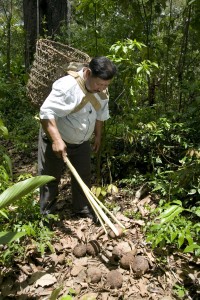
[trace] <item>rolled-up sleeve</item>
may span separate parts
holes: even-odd
[[[43,119],[55,119],[58,117],[63,117],[67,115],[74,110],[74,109],[78,103],[78,97],[75,97],[74,89],[76,89],[76,81],[72,82],[70,82],[65,77],[58,80],[53,84],[51,93],[49,95],[44,102],[40,109],[40,118]],[[68,89],[68,84],[72,85],[70,84],[73,83],[74,85],[72,88]]]
[[[109,119],[110,117],[109,112],[108,99],[106,100],[99,100],[98,98],[98,100],[101,104],[101,108],[98,112],[97,110],[97,120],[101,121],[105,121]]]

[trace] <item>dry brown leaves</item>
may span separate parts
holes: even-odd
[[[11,270],[7,278],[2,279],[1,290],[1,295],[2,299],[13,296],[16,299],[28,299],[29,296],[35,299],[49,299],[53,291],[57,288],[61,287],[58,299],[63,295],[67,295],[70,289],[73,288],[77,294],[74,299],[99,299],[103,300],[118,299],[164,299],[163,296],[169,296],[168,300],[173,298],[171,294],[171,289],[178,275],[171,271],[172,266],[168,265],[162,273],[158,267],[154,254],[146,245],[140,230],[141,224],[118,213],[117,218],[124,224],[127,229],[123,236],[119,239],[111,239],[108,235],[103,232],[101,227],[96,227],[89,219],[74,220],[76,221],[66,220],[62,221],[62,229],[59,223],[55,228],[55,233],[58,238],[54,245],[55,252],[41,258],[31,254],[24,262],[18,262],[14,275]],[[123,270],[116,262],[111,260],[113,247],[121,243],[129,251],[132,249],[137,249],[137,254],[145,256],[148,260],[150,267],[149,271],[140,278],[136,278],[132,270]],[[73,254],[73,248],[80,243],[86,243],[91,240],[98,240],[101,247],[101,251],[99,255],[95,257],[87,256],[80,258],[76,258]],[[106,285],[106,278],[109,271],[116,269],[123,275],[123,283],[121,288],[113,289]],[[90,266],[100,269],[102,273],[102,277],[100,283],[92,284],[87,276],[87,270]],[[64,227],[71,228],[72,234],[64,233]]]
[[[62,211],[61,221],[54,226],[54,230],[56,238],[53,244],[54,252],[46,254],[41,258],[36,252],[34,246],[30,244],[27,248],[27,255],[22,262],[17,261],[13,262],[13,266],[9,271],[1,270],[0,276],[0,299],[42,299],[40,300],[50,299],[53,291],[59,288],[59,294],[58,299],[69,293],[70,289],[74,289],[77,295],[72,299],[91,300],[115,300],[113,299],[156,300],[160,299],[165,300],[179,299],[175,295],[172,289],[175,283],[181,286],[187,281],[199,290],[200,280],[200,260],[194,261],[191,256],[174,253],[170,255],[166,252],[156,253],[146,244],[142,231],[145,222],[145,218],[148,218],[148,212],[145,208],[145,204],[155,207],[155,203],[148,194],[144,199],[131,199],[122,194],[115,197],[112,196],[108,201],[116,201],[121,208],[120,211],[129,210],[139,211],[144,219],[140,220],[134,220],[126,217],[119,211],[116,215],[117,218],[126,228],[124,235],[118,239],[112,239],[99,227],[91,223],[91,220],[86,219],[74,220],[65,218],[65,213],[63,200],[58,203]],[[126,270],[122,269],[118,263],[112,260],[112,252],[114,247],[121,243],[127,252],[131,250],[135,251],[137,255],[142,255],[148,260],[149,266],[149,271],[138,278],[135,275],[132,269]],[[94,257],[87,255],[77,259],[73,254],[73,249],[77,244],[89,242],[91,240],[97,240],[100,245],[101,249],[100,253]],[[107,275],[110,270],[118,270],[122,275],[123,279],[122,288],[114,289],[106,285],[106,279]],[[92,284],[90,279],[87,275],[87,271],[91,266],[101,270],[102,276],[100,282]],[[66,199],[66,192],[61,188],[61,200]],[[63,186],[67,185],[68,179],[62,181]],[[188,295],[183,299],[193,299],[192,296]],[[1,275],[6,272],[6,276]]]

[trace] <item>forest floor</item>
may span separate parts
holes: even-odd
[[[56,214],[58,215],[58,221],[54,222],[52,229],[54,233],[52,245],[53,252],[46,253],[42,257],[33,246],[28,244],[24,261],[13,262],[13,267],[9,271],[6,278],[0,277],[0,300],[6,299],[35,299],[48,300],[61,299],[64,295],[66,300],[72,299],[91,300],[95,299],[104,300],[124,299],[135,300],[148,300],[200,299],[200,259],[195,258],[191,255],[165,249],[151,249],[150,244],[146,243],[143,232],[144,226],[148,219],[149,211],[145,209],[147,203],[150,209],[156,208],[157,200],[149,193],[142,199],[136,199],[129,194],[121,190],[116,194],[108,196],[106,201],[119,209],[115,212],[116,218],[127,228],[120,238],[111,238],[100,225],[96,225],[89,219],[76,219],[71,216],[70,205],[71,200],[69,175],[66,170],[61,182]],[[113,259],[113,250],[117,245],[121,247],[122,253],[131,251],[136,256],[142,256],[148,263],[148,270],[137,274],[132,268],[128,270],[121,267],[117,259]],[[33,161],[36,161],[36,152],[31,159],[15,155],[14,168],[18,174],[29,173],[36,175],[36,169]],[[83,257],[76,257],[73,251],[76,245],[88,243],[93,240],[99,251],[92,256],[86,253]],[[111,287],[107,277],[111,270],[117,270],[121,274],[122,284],[116,288]],[[136,220],[123,214],[126,210],[135,213],[140,212],[142,218]],[[100,272],[100,282],[94,283],[95,275]],[[89,272],[92,266],[96,273],[90,277]],[[118,279],[115,273],[113,280]]]

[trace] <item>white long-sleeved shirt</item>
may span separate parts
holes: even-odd
[[[55,119],[59,131],[63,140],[71,144],[80,144],[88,140],[91,136],[94,130],[96,120],[104,121],[109,118],[108,99],[102,100],[96,92],[94,95],[97,99],[101,105],[101,109],[96,112],[94,108],[89,101],[82,109],[77,112],[73,113],[73,111],[78,104],[81,103],[82,99],[85,96],[74,77],[68,75],[61,78],[54,82],[51,92],[44,102],[40,109],[40,119]],[[77,73],[83,78],[83,69]]]

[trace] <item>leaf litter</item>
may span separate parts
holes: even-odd
[[[200,259],[195,259],[191,254],[183,254],[176,252],[170,254],[166,251],[158,251],[151,249],[150,244],[146,243],[142,229],[144,225],[149,213],[145,208],[146,202],[151,208],[156,208],[156,201],[149,195],[142,198],[138,198],[132,199],[121,191],[115,196],[112,195],[111,201],[116,203],[118,207],[116,214],[117,219],[125,226],[126,230],[121,238],[112,238],[103,232],[102,228],[94,224],[88,219],[75,219],[70,216],[70,201],[69,182],[68,174],[62,179],[60,196],[57,207],[60,220],[54,224],[53,230],[56,238],[52,241],[54,253],[46,253],[41,257],[32,244],[27,245],[26,254],[26,258],[22,262],[17,261],[13,263],[12,269],[8,270],[1,269],[0,278],[0,299],[17,299],[21,300],[28,299],[35,299],[42,300],[49,299],[53,300],[62,298],[62,296],[71,295],[69,291],[74,290],[73,299],[88,300],[109,300],[122,299],[147,300],[200,299]],[[119,245],[126,253],[134,249],[136,255],[143,256],[148,262],[149,266],[149,270],[140,276],[136,276],[131,267],[127,270],[123,269],[117,260],[113,260],[112,250]],[[78,258],[73,255],[73,250],[75,246],[81,243],[86,244],[91,241],[97,241],[100,246],[100,252],[95,256],[88,255]],[[114,289],[106,285],[106,281],[108,273],[113,270],[117,270],[122,276],[122,286]],[[92,267],[101,271],[102,276],[99,282],[93,284],[87,274],[87,270]],[[123,215],[124,210],[137,211],[141,212],[141,219],[137,220],[127,217]],[[190,292],[181,297],[174,290],[175,285],[180,288],[184,286],[190,287]]]

